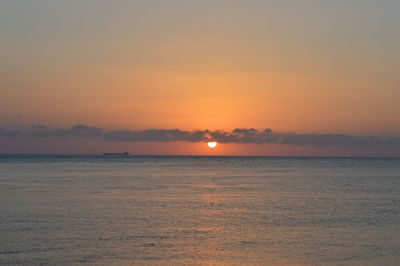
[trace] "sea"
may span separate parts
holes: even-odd
[[[0,155],[0,265],[400,265],[400,158],[342,158],[162,156]]]

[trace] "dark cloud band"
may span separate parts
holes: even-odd
[[[101,139],[106,141],[127,142],[139,142],[143,141],[164,142],[185,141],[194,143],[199,142],[216,141],[220,143],[259,144],[282,144],[303,146],[324,147],[383,148],[400,148],[400,137],[364,136],[341,134],[307,134],[285,133],[273,132],[271,129],[259,130],[252,128],[237,128],[231,131],[217,130],[200,130],[188,131],[177,129],[152,129],[135,131],[133,130],[109,130],[81,124],[62,129],[52,129],[43,125],[15,130],[0,129],[0,137],[8,138],[19,137],[48,138],[62,138],[66,139],[83,138],[90,138]]]

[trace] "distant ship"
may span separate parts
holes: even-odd
[[[127,152],[122,152],[124,153],[103,153],[103,155],[110,156],[127,156],[131,155]]]

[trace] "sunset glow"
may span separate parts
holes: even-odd
[[[215,148],[217,146],[217,142],[208,142],[207,144],[209,148]]]
[[[7,0],[0,1],[0,204],[1,216],[0,259],[2,265],[64,265],[85,262],[102,265],[394,265],[399,263],[400,193],[400,0],[185,0]]]
[[[3,64],[0,80],[0,146],[3,153],[97,153],[106,150],[120,150],[143,154],[181,154],[183,150],[189,154],[200,155],[209,151],[203,140],[220,140],[225,144],[212,155],[320,155],[399,156],[400,144],[395,138],[400,137],[400,124],[398,120],[400,94],[398,72],[400,61],[398,50],[400,39],[398,32],[400,1],[322,1],[318,5],[313,1],[188,1],[122,1],[118,5],[111,1],[41,1],[2,1],[0,5],[0,29],[4,34],[0,51]],[[266,137],[264,129],[271,129],[273,133]],[[176,142],[170,146],[164,142]]]

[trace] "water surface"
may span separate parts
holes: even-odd
[[[400,261],[400,159],[299,158],[239,157],[171,157],[143,156],[115,157],[93,156],[13,156],[1,155],[0,160],[0,264],[105,265],[296,265],[398,265]]]

